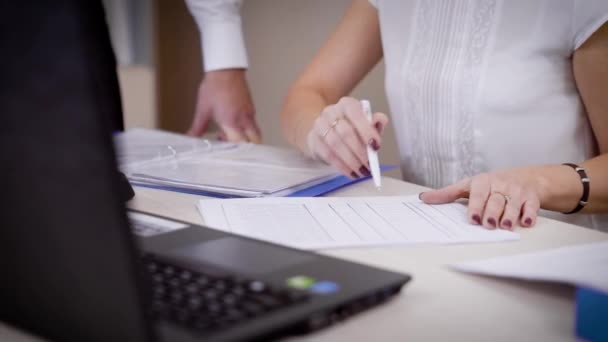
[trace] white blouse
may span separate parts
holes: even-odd
[[[370,0],[378,10],[386,70],[386,89],[400,152],[401,167],[405,180],[436,188],[485,171],[528,165],[580,162],[597,154],[591,129],[575,84],[572,68],[572,55],[608,18],[608,0]],[[584,225],[608,230],[608,217],[596,215],[556,215],[552,217]]]

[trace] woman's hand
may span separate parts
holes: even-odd
[[[544,196],[545,183],[544,179],[534,167],[487,173],[483,173],[470,178],[464,179],[452,185],[436,190],[421,193],[420,197],[423,202],[430,204],[439,204],[452,202],[461,198],[468,198],[468,218],[471,223],[481,225],[490,229],[500,228],[512,230],[517,223],[523,227],[532,227],[535,223]]]
[[[382,113],[374,113],[371,124],[362,109],[361,102],[351,97],[344,97],[335,104],[327,106],[317,118],[307,136],[307,146],[312,156],[334,166],[344,174],[353,178],[370,175],[368,159],[366,151],[368,145],[377,151],[381,146],[381,134],[384,128],[388,123],[388,117]]]

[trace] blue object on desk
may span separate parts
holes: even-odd
[[[578,288],[576,292],[576,335],[581,338],[588,341],[608,341],[608,293],[588,288]]]
[[[339,176],[325,182],[309,188],[298,191],[287,196],[288,197],[317,197],[355,183],[371,178],[372,177],[367,177],[356,179],[352,179],[348,177],[344,176]],[[388,171],[396,168],[396,165],[381,165],[381,171]]]
[[[371,178],[372,177],[366,177],[354,179],[344,176],[338,176],[327,181],[308,188],[297,191],[287,196],[288,197],[318,197],[352,184]],[[145,184],[135,182],[131,182],[132,185],[142,187],[185,193],[189,194],[200,195],[218,198],[239,198],[239,196],[228,195],[214,192],[210,192],[199,190],[190,190],[176,187]],[[392,165],[381,165],[381,171],[388,171],[396,168],[398,166]]]

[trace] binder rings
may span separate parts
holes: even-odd
[[[217,197],[265,197],[288,196],[318,196],[361,180],[354,180],[341,175],[329,166],[306,157],[296,150],[263,145],[230,143],[206,140],[158,130],[140,129],[132,129],[115,135],[115,140],[120,168],[127,176],[133,185]]]

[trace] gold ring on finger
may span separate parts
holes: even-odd
[[[331,130],[335,128],[335,127],[339,122],[342,119],[340,118],[336,118],[332,123],[329,128],[326,129],[322,135],[322,138],[325,138]]]

